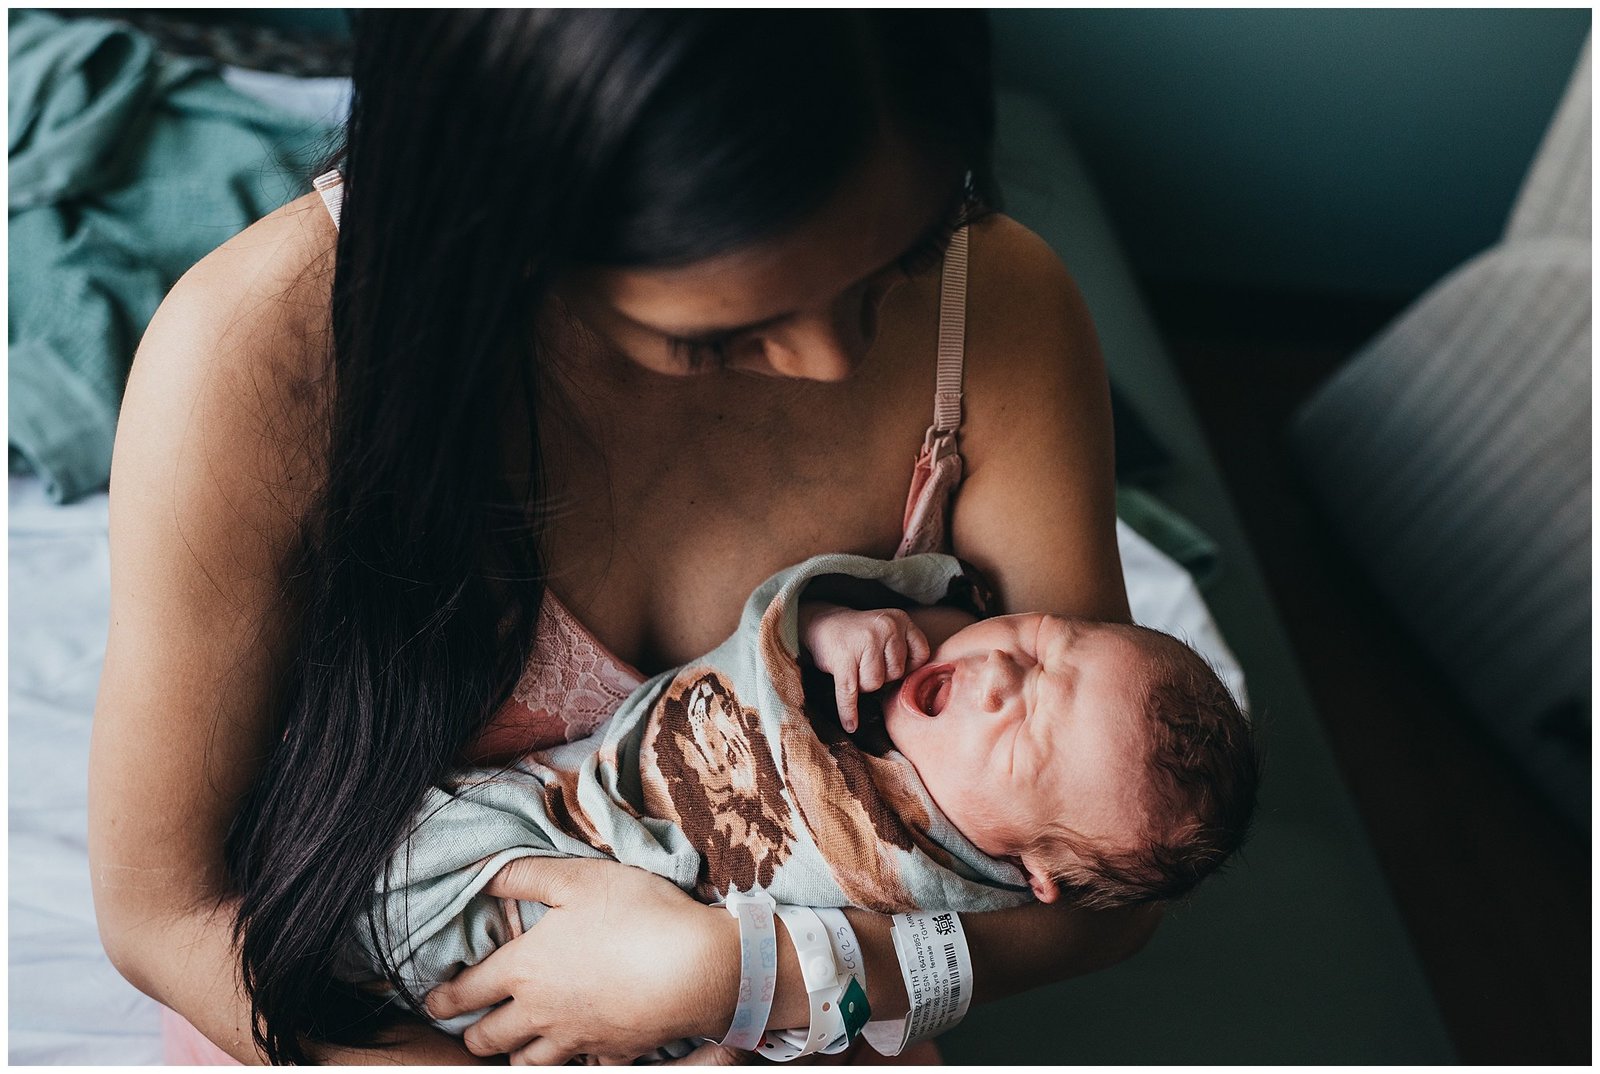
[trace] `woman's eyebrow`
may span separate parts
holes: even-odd
[[[768,327],[796,315],[794,310],[743,325],[710,327],[684,331],[669,330],[636,320],[620,310],[615,310],[617,314],[636,327],[667,338],[689,343],[713,343],[723,339]],[[945,203],[927,226],[894,257],[851,284],[846,289],[857,287],[894,266],[911,252],[938,239],[949,227],[966,203],[967,193],[964,184],[949,201]]]

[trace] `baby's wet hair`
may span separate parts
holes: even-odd
[[[1177,900],[1191,893],[1204,878],[1218,871],[1246,840],[1254,815],[1263,761],[1250,721],[1227,686],[1200,655],[1175,637],[1146,627],[1126,627],[1143,635],[1153,661],[1142,707],[1148,736],[1147,766],[1153,825],[1138,845],[1130,848],[1109,848],[1063,825],[1054,825],[1036,836],[1031,849],[1042,858],[1062,863],[1052,874],[1064,900],[1089,908],[1108,908]]]

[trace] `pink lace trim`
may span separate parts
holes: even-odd
[[[495,716],[471,752],[475,760],[503,759],[588,736],[609,719],[645,678],[638,671],[609,652],[547,588],[534,638],[533,650],[510,699]]]

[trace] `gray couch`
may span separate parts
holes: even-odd
[[[1591,276],[1590,51],[1587,45],[1517,199],[1502,239],[1442,279],[1337,373],[1304,408],[1293,431],[1299,461],[1346,543],[1469,709],[1575,825],[1588,826],[1591,800]]]

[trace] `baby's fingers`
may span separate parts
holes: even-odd
[[[908,626],[905,633],[898,631],[891,635],[885,643],[883,652],[885,676],[884,681],[875,688],[880,688],[888,682],[895,681],[901,678],[911,669],[907,666],[908,656],[908,642],[907,633],[915,627]]]
[[[859,723],[857,706],[858,700],[858,687],[852,673],[838,674],[834,678],[837,707],[841,725],[846,732],[855,732]]]
[[[882,688],[889,679],[886,669],[886,646],[870,649],[862,653],[859,665],[858,687],[861,691],[870,693]]]
[[[909,623],[905,635],[907,650],[907,657],[905,666],[899,677],[906,675],[920,667],[928,661],[931,655],[930,643],[922,630],[913,623]]]

